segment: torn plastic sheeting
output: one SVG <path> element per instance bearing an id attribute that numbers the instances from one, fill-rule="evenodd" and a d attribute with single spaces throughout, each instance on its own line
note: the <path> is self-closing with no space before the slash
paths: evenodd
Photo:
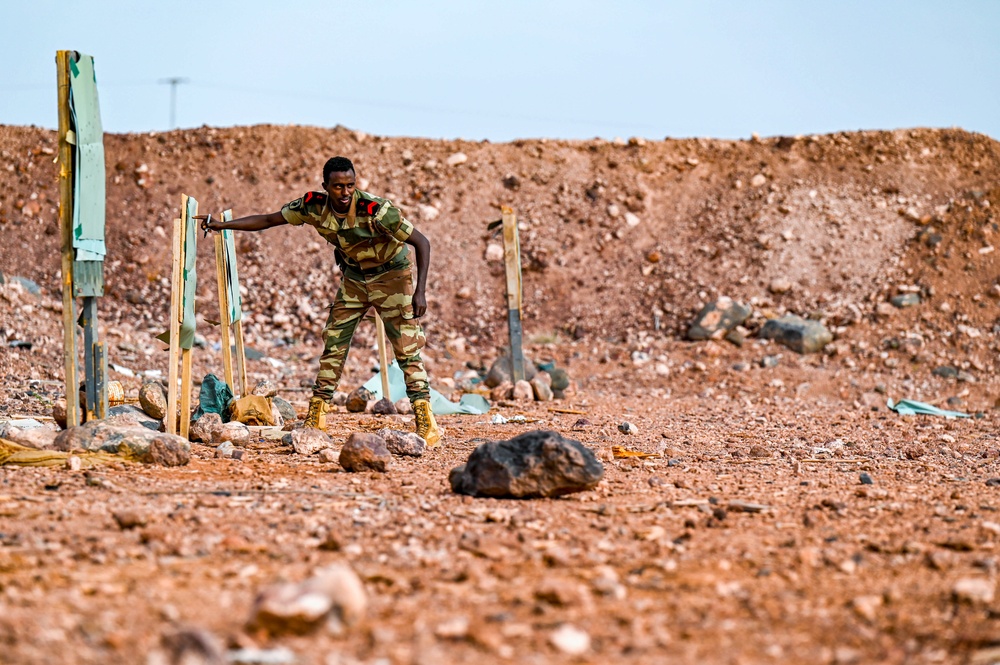
<path id="1" fill-rule="evenodd" d="M 916 415 L 928 415 L 941 416 L 947 418 L 967 418 L 971 415 L 961 412 L 944 410 L 929 404 L 917 401 L 905 399 L 895 403 L 890 398 L 887 402 L 887 407 L 891 410 L 903 416 Z"/>
<path id="2" fill-rule="evenodd" d="M 102 125 L 92 56 L 81 54 L 78 61 L 70 61 L 70 108 L 76 140 L 74 150 L 73 247 L 84 254 L 76 260 L 102 260 L 105 255 L 106 175 Z"/>
<path id="3" fill-rule="evenodd" d="M 435 415 L 451 415 L 455 414 L 480 415 L 487 413 L 490 407 L 488 402 L 481 395 L 469 394 L 464 394 L 458 404 L 451 402 L 438 392 L 431 388 L 431 408 Z M 394 360 L 388 368 L 390 400 L 395 401 L 406 396 L 404 375 Z M 368 390 L 377 398 L 382 398 L 381 377 L 380 372 L 374 375 L 363 387 Z"/>
<path id="4" fill-rule="evenodd" d="M 197 285 L 196 265 L 197 253 L 197 225 L 193 218 L 197 213 L 198 202 L 190 196 L 187 200 L 187 208 L 185 212 L 186 224 L 186 231 L 185 236 L 182 240 L 184 247 L 183 255 L 185 260 L 182 269 L 183 297 L 182 301 L 183 311 L 180 324 L 179 343 L 180 348 L 188 350 L 193 347 L 196 329 L 195 300 Z"/>
<path id="5" fill-rule="evenodd" d="M 234 233 L 230 230 L 222 230 L 222 234 L 226 268 L 226 277 L 229 308 L 229 317 L 230 323 L 234 323 L 242 319 L 241 297 L 236 259 L 236 253 L 234 241 Z"/>

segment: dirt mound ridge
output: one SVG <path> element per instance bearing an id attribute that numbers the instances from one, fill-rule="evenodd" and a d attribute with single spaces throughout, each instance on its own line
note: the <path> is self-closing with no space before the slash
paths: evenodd
<path id="1" fill-rule="evenodd" d="M 502 144 L 376 137 L 341 128 L 255 126 L 107 136 L 109 258 L 106 275 L 110 321 L 141 317 L 151 325 L 164 324 L 169 291 L 169 231 L 182 191 L 198 198 L 203 212 L 232 207 L 237 214 L 270 211 L 318 185 L 325 158 L 340 153 L 353 157 L 364 189 L 391 197 L 433 241 L 429 328 L 487 341 L 504 329 L 501 264 L 485 260 L 487 244 L 500 241 L 485 229 L 504 203 L 519 212 L 525 273 L 526 329 L 530 335 L 597 336 L 621 342 L 656 333 L 680 334 L 698 304 L 721 294 L 750 301 L 763 309 L 815 314 L 838 326 L 861 319 L 897 282 L 911 283 L 922 269 L 923 288 L 948 288 L 950 276 L 932 268 L 928 256 L 949 256 L 987 245 L 993 219 L 988 200 L 1000 170 L 997 141 L 959 130 L 902 130 L 736 141 L 702 139 L 628 142 L 531 140 Z M 240 236 L 241 275 L 248 290 L 249 336 L 315 336 L 337 284 L 332 254 L 309 230 L 286 228 Z M 3 273 L 28 276 L 58 295 L 57 181 L 54 131 L 0 126 L 0 231 L 3 235 Z M 989 287 L 991 265 L 979 263 L 962 276 L 977 275 L 979 293 Z M 207 307 L 214 301 L 214 280 L 203 279 L 198 292 Z M 203 269 L 211 269 L 212 249 L 204 242 L 199 253 Z M 790 292 L 775 296 L 767 289 L 776 280 L 788 281 Z"/>

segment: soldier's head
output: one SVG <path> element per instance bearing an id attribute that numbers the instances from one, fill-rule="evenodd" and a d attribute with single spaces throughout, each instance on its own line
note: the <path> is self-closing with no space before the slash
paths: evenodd
<path id="1" fill-rule="evenodd" d="M 324 166 L 323 173 L 323 188 L 329 194 L 332 208 L 336 211 L 342 213 L 348 212 L 355 187 L 356 175 L 352 162 L 345 157 L 337 156 L 328 160 Z"/>

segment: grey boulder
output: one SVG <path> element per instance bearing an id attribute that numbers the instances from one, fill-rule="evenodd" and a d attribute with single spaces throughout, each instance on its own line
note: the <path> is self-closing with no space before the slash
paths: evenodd
<path id="1" fill-rule="evenodd" d="M 796 352 L 803 354 L 821 351 L 826 345 L 832 341 L 832 334 L 822 323 L 812 320 L 807 320 L 795 315 L 787 315 L 777 319 L 769 319 L 758 333 L 760 338 L 773 340 Z"/>

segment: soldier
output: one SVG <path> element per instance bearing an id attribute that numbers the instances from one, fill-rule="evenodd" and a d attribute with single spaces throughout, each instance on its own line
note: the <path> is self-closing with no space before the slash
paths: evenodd
<path id="1" fill-rule="evenodd" d="M 204 230 L 259 231 L 281 225 L 310 225 L 334 247 L 336 260 L 342 271 L 341 283 L 323 331 L 324 349 L 304 426 L 325 429 L 328 404 L 339 383 L 355 329 L 370 305 L 385 324 L 386 335 L 405 378 L 406 390 L 415 414 L 417 434 L 425 439 L 429 447 L 437 447 L 443 433 L 436 423 L 430 404 L 429 382 L 420 353 L 425 344 L 424 334 L 418 320 L 426 311 L 425 291 L 430 251 L 429 242 L 390 201 L 356 189 L 356 173 L 352 162 L 343 156 L 327 160 L 323 170 L 323 192 L 309 192 L 273 213 L 247 216 L 225 223 L 199 215 Z M 417 271 L 414 285 L 407 246 L 413 247 Z"/>

